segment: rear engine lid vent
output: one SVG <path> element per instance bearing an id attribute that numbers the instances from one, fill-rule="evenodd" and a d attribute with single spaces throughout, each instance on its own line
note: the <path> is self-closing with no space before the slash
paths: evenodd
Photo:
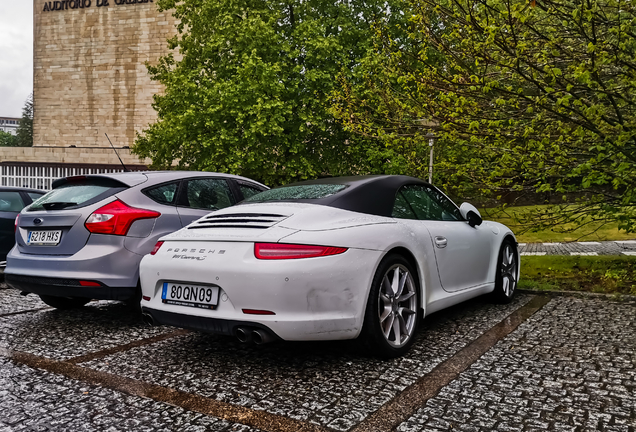
<path id="1" fill-rule="evenodd" d="M 289 217 L 288 215 L 272 214 L 248 213 L 234 213 L 236 214 L 210 215 L 206 216 L 190 225 L 187 229 L 222 228 L 240 228 L 267 229 L 279 223 Z"/>

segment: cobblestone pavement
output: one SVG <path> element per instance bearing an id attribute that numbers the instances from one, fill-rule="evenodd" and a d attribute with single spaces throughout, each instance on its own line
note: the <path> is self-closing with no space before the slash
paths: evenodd
<path id="1" fill-rule="evenodd" d="M 161 327 L 144 327 L 139 318 L 118 302 L 93 302 L 78 311 L 59 311 L 48 308 L 34 296 L 24 297 L 0 286 L 0 431 L 131 430 L 228 431 L 337 431 L 396 430 L 401 432 L 427 430 L 599 430 L 636 432 L 636 304 L 556 296 L 539 304 L 535 295 L 519 293 L 510 305 L 494 305 L 483 297 L 432 315 L 424 321 L 412 351 L 400 359 L 382 361 L 365 354 L 352 342 L 314 343 L 275 343 L 261 346 L 240 344 L 233 339 Z M 371 419 L 386 411 L 402 413 L 380 428 Z M 445 381 L 435 382 L 440 370 L 457 370 Z M 425 390 L 436 385 L 442 389 L 427 396 Z M 407 396 L 414 408 L 405 410 L 403 400 Z M 468 361 L 466 354 L 483 348 Z M 458 365 L 461 358 L 468 362 L 462 370 Z M 525 317 L 519 318 L 520 311 L 529 311 Z"/>
<path id="2" fill-rule="evenodd" d="M 591 256 L 602 255 L 619 255 L 636 256 L 636 240 L 630 240 L 626 241 L 583 242 L 544 243 L 519 243 L 519 251 L 521 255 L 587 255 Z"/>

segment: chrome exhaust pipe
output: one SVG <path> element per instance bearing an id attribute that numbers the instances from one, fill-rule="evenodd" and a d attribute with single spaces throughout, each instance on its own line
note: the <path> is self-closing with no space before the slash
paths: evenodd
<path id="1" fill-rule="evenodd" d="M 255 344 L 260 345 L 271 342 L 275 339 L 273 337 L 269 332 L 259 329 L 252 331 L 252 338 L 255 343 Z"/>
<path id="2" fill-rule="evenodd" d="M 251 341 L 252 341 L 252 334 L 249 329 L 242 327 L 238 327 L 235 332 L 235 334 L 238 340 L 243 343 L 247 343 Z"/>
<path id="3" fill-rule="evenodd" d="M 155 324 L 153 317 L 148 313 L 143 313 L 142 315 L 142 319 L 144 323 L 150 326 L 154 326 Z"/>

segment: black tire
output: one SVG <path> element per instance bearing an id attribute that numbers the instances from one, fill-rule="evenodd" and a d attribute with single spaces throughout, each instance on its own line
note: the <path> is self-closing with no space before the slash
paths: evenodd
<path id="1" fill-rule="evenodd" d="M 492 294 L 493 300 L 498 303 L 507 303 L 511 302 L 516 291 L 519 276 L 518 263 L 519 258 L 516 243 L 509 239 L 507 239 L 502 242 L 498 256 L 497 261 L 495 288 Z"/>
<path id="2" fill-rule="evenodd" d="M 419 321 L 419 291 L 416 274 L 413 272 L 411 264 L 401 256 L 393 254 L 386 257 L 380 264 L 373 279 L 366 308 L 363 328 L 361 338 L 371 354 L 383 358 L 394 358 L 405 354 L 413 344 Z M 396 333 L 400 333 L 399 338 Z"/>
<path id="3" fill-rule="evenodd" d="M 141 314 L 141 306 L 142 294 L 140 282 L 139 280 L 136 288 L 135 293 L 132 297 L 124 301 L 127 307 L 131 309 L 135 313 Z"/>
<path id="4" fill-rule="evenodd" d="M 92 300 L 87 298 L 69 297 L 61 297 L 44 295 L 40 295 L 41 300 L 48 305 L 57 309 L 65 310 L 69 309 L 73 309 L 82 307 Z"/>

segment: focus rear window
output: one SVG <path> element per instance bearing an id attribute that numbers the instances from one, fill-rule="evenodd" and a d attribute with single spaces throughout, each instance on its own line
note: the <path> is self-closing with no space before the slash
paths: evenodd
<path id="1" fill-rule="evenodd" d="M 123 190 L 127 188 L 121 183 L 113 180 L 103 179 L 88 179 L 84 181 L 76 181 L 63 184 L 40 198 L 34 201 L 27 211 L 53 210 L 60 210 L 66 208 L 74 208 L 91 204 Z"/>
<path id="2" fill-rule="evenodd" d="M 332 184 L 311 184 L 307 185 L 286 186 L 268 190 L 252 196 L 242 202 L 257 202 L 280 201 L 321 199 L 335 194 L 346 188 L 346 185 Z"/>

